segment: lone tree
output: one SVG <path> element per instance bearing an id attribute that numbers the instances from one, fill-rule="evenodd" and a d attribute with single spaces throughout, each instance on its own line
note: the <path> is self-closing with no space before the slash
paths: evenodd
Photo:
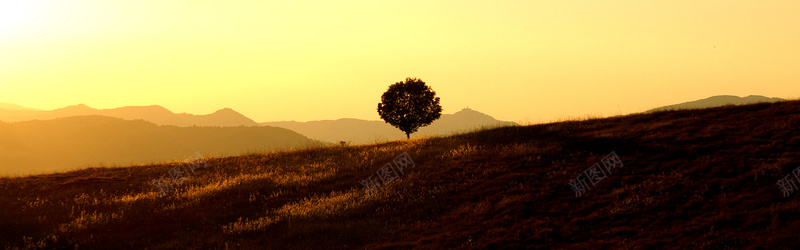
<path id="1" fill-rule="evenodd" d="M 381 96 L 381 103 L 378 104 L 378 113 L 383 120 L 388 123 L 406 133 L 408 139 L 410 134 L 416 132 L 420 127 L 429 125 L 441 116 L 442 108 L 439 104 L 440 98 L 435 96 L 435 92 L 420 79 L 414 78 L 406 78 L 404 82 L 398 82 L 389 86 L 388 90 Z"/>

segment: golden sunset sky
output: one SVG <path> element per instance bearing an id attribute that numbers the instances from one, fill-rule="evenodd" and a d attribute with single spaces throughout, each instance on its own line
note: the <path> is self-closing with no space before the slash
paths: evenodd
<path id="1" fill-rule="evenodd" d="M 72 0 L 68 1 L 0 0 L 0 101 L 46 110 L 82 103 L 98 109 L 137 105 L 161 105 L 175 112 L 206 114 L 228 106 L 258 121 L 339 119 L 344 117 L 379 120 L 375 107 L 388 86 L 407 77 L 420 77 L 436 91 L 446 114 L 470 107 L 501 120 L 539 122 L 590 115 L 605 116 L 644 111 L 651 108 L 725 94 L 800 98 L 800 1 L 386 1 L 144 1 Z"/>

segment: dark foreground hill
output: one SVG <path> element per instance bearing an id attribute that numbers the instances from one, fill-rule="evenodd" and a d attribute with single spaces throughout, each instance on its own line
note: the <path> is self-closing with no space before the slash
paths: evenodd
<path id="1" fill-rule="evenodd" d="M 353 147 L 332 147 L 277 153 L 205 159 L 206 165 L 163 198 L 156 193 L 152 181 L 179 165 L 171 163 L 108 169 L 96 168 L 60 174 L 0 179 L 0 242 L 12 247 L 116 249 L 231 248 L 319 249 L 340 248 L 566 248 L 571 249 L 602 248 L 649 249 L 670 248 L 798 248 L 797 232 L 800 227 L 800 194 L 784 194 L 775 183 L 800 165 L 800 101 L 647 114 L 520 127 L 507 127 L 442 138 L 416 139 Z M 372 196 L 368 196 L 361 183 L 405 151 L 416 164 Z M 596 163 L 620 164 L 578 197 L 568 183 L 588 171 Z M 613 151 L 622 162 L 603 161 Z M 406 160 L 393 166 L 410 166 Z"/>

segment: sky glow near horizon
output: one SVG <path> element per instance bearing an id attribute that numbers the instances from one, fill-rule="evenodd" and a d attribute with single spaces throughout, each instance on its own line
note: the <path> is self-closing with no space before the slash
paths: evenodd
<path id="1" fill-rule="evenodd" d="M 522 122 L 544 122 L 567 118 L 624 114 L 716 95 L 760 95 L 785 98 L 800 98 L 800 1 L 369 1 L 119 1 L 81 0 L 74 1 L 0 0 L 0 101 L 40 109 L 53 109 L 81 103 L 103 109 L 125 106 L 161 105 L 177 113 L 205 114 L 229 107 L 259 122 L 287 120 L 302 121 L 347 118 L 379 120 L 376 110 L 380 96 L 390 85 L 407 77 L 419 77 L 436 91 L 446 114 L 468 107 L 503 120 Z"/>

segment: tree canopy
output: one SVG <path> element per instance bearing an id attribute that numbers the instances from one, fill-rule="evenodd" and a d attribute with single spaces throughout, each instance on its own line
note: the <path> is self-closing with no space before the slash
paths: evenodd
<path id="1" fill-rule="evenodd" d="M 436 97 L 436 93 L 420 79 L 416 78 L 407 78 L 402 82 L 398 82 L 389 86 L 388 90 L 383 94 L 377 110 L 380 116 L 384 121 L 406 133 L 407 138 L 421 127 L 426 126 L 430 124 L 441 116 L 442 108 L 439 103 L 440 99 Z"/>

